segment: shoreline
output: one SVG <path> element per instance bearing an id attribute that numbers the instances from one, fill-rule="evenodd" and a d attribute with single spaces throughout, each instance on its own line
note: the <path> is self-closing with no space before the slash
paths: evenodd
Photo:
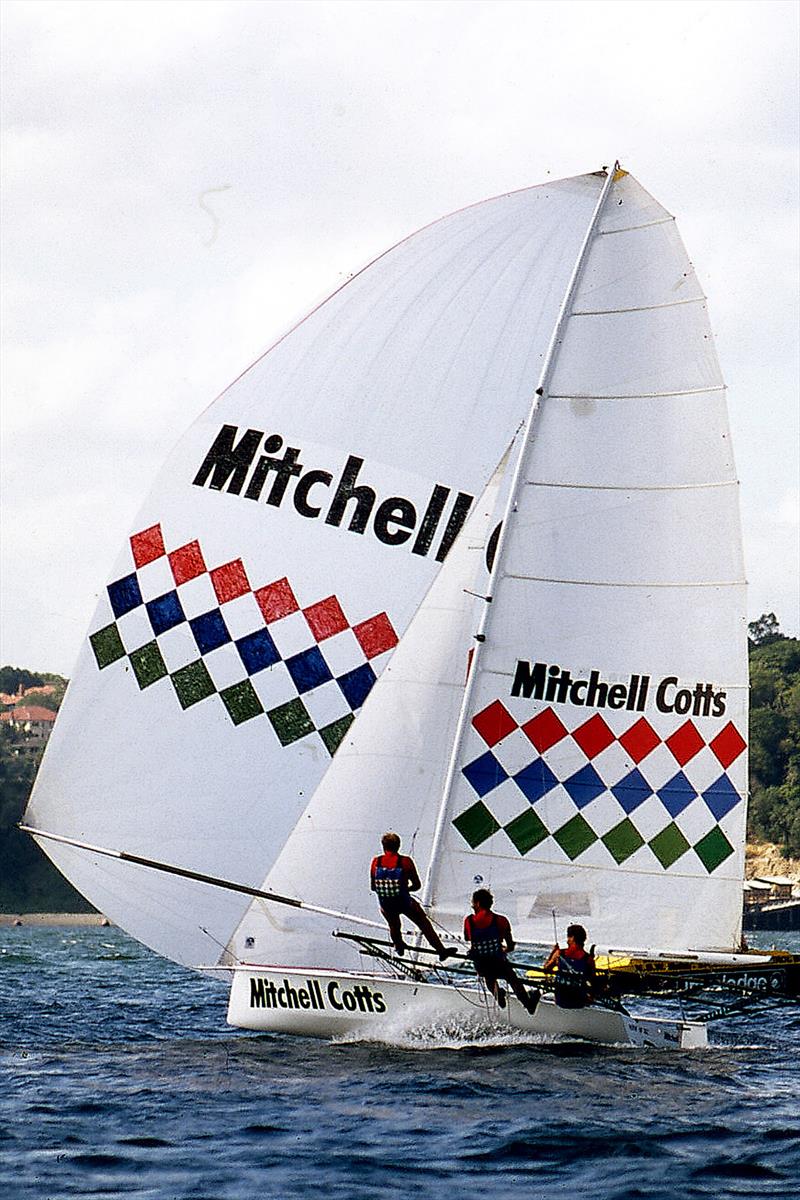
<path id="1" fill-rule="evenodd" d="M 78 927 L 83 926 L 109 926 L 113 923 L 101 913 L 36 913 L 0 913 L 0 927 L 17 926 L 27 927 L 34 926 Z"/>

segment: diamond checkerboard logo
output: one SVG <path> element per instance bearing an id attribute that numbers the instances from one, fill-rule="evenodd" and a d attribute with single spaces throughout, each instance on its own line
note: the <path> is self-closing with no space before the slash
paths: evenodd
<path id="1" fill-rule="evenodd" d="M 286 577 L 253 588 L 241 558 L 208 568 L 198 540 L 167 551 L 160 523 L 131 536 L 132 570 L 107 586 L 112 619 L 88 638 L 100 671 L 127 659 L 141 691 L 168 679 L 182 710 L 217 697 L 235 726 L 264 716 L 284 748 L 312 734 L 320 739 L 332 757 L 381 672 L 377 660 L 396 646 L 398 638 L 386 611 L 351 626 L 335 594 L 303 605 Z"/>
<path id="2" fill-rule="evenodd" d="M 745 750 L 746 742 L 730 720 L 708 742 L 690 718 L 662 737 L 645 717 L 638 717 L 616 734 L 598 712 L 570 730 L 552 707 L 546 707 L 521 725 L 498 698 L 474 715 L 471 724 L 486 748 L 463 766 L 462 775 L 478 798 L 454 818 L 453 826 L 473 851 L 501 832 L 522 857 L 550 838 L 572 862 L 599 843 L 609 866 L 624 864 L 640 850 L 639 864 L 667 870 L 680 861 L 684 870 L 689 851 L 710 875 L 735 852 L 719 823 L 743 801 L 727 771 Z"/>

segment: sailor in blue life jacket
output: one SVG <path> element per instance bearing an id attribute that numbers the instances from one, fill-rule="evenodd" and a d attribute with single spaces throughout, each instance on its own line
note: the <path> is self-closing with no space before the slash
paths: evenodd
<path id="1" fill-rule="evenodd" d="M 420 889 L 421 884 L 415 864 L 411 858 L 399 854 L 401 839 L 395 832 L 385 832 L 382 838 L 383 853 L 372 860 L 370 872 L 370 888 L 376 893 L 382 914 L 387 922 L 396 951 L 401 957 L 407 948 L 402 937 L 400 918 L 405 916 L 418 926 L 424 936 L 442 961 L 455 954 L 455 950 L 444 946 L 420 904 L 409 894 Z"/>
<path id="2" fill-rule="evenodd" d="M 543 967 L 544 972 L 556 971 L 554 991 L 556 1004 L 560 1007 L 573 1009 L 584 1007 L 592 1003 L 595 972 L 595 963 L 593 951 L 588 952 L 584 949 L 587 936 L 585 928 L 578 924 L 572 924 L 567 927 L 567 947 L 562 950 L 556 942 Z"/>
<path id="3" fill-rule="evenodd" d="M 495 997 L 500 1008 L 506 1008 L 506 991 L 499 986 L 499 979 L 507 982 L 525 1009 L 531 1014 L 535 1012 L 540 997 L 538 990 L 528 991 L 506 957 L 515 948 L 510 924 L 506 916 L 492 912 L 493 896 L 487 889 L 481 888 L 474 892 L 472 899 L 473 914 L 466 916 L 464 923 L 464 937 L 470 944 L 469 955 L 478 974 Z"/>

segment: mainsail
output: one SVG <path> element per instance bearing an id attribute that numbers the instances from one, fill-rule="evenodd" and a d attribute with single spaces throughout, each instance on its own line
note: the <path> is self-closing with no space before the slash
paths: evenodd
<path id="1" fill-rule="evenodd" d="M 736 481 L 720 375 L 702 293 L 671 218 L 629 175 L 618 171 L 591 228 L 555 337 L 528 431 L 508 460 L 515 480 L 493 577 L 481 584 L 492 596 L 435 629 L 441 596 L 462 590 L 464 565 L 454 551 L 281 853 L 265 885 L 358 915 L 372 915 L 365 873 L 383 827 L 396 827 L 427 876 L 432 913 L 442 926 L 457 931 L 475 885 L 490 885 L 521 940 L 550 941 L 554 923 L 579 919 L 602 945 L 668 951 L 733 950 L 739 943 L 745 822 L 747 674 L 744 592 Z M 256 903 L 231 946 L 241 954 L 245 934 L 258 961 L 346 965 L 349 952 L 317 917 L 279 915 Z M 470 641 L 477 648 L 470 678 L 455 676 Z"/>
<path id="2" fill-rule="evenodd" d="M 528 412 L 562 299 L 605 179 L 589 175 L 499 197 L 438 220 L 376 260 L 291 331 L 211 405 L 176 447 L 130 533 L 102 595 L 25 815 L 27 826 L 86 844 L 117 849 L 257 887 L 282 848 L 385 667 Z M 247 902 L 234 894 L 43 838 L 40 844 L 81 892 L 136 938 L 179 962 L 193 964 L 214 961 L 247 910 Z"/>

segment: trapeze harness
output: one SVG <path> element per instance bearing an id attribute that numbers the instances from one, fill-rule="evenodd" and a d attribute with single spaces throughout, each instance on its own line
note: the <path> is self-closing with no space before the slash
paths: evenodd
<path id="1" fill-rule="evenodd" d="M 503 950 L 500 930 L 495 913 L 490 921 L 485 927 L 478 926 L 473 916 L 469 915 L 466 919 L 469 931 L 471 948 L 468 955 L 472 960 L 478 973 L 493 973 L 493 970 L 506 964 L 506 956 Z"/>
<path id="2" fill-rule="evenodd" d="M 554 996 L 557 1006 L 572 1009 L 581 1008 L 590 1003 L 590 984 L 594 974 L 594 957 L 583 951 L 580 957 L 568 957 L 566 951 L 562 951 L 559 955 L 554 986 Z"/>
<path id="3" fill-rule="evenodd" d="M 396 867 L 389 867 L 383 863 L 386 855 L 382 855 L 377 859 L 373 876 L 374 889 L 377 895 L 381 908 L 392 913 L 403 913 L 408 911 L 411 902 L 406 871 L 402 864 L 402 857 L 398 854 Z"/>

